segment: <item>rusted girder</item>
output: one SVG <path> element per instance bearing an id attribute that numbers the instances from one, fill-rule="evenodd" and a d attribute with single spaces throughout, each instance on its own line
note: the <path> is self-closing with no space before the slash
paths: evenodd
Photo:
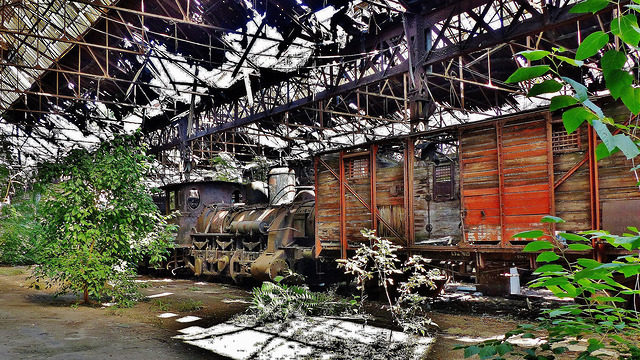
<path id="1" fill-rule="evenodd" d="M 330 74 L 323 73 L 327 82 L 325 91 L 315 92 L 310 84 L 303 81 L 294 81 L 296 89 L 308 89 L 308 95 L 283 101 L 279 103 L 262 104 L 260 109 L 247 107 L 243 116 L 238 116 L 197 131 L 186 140 L 193 140 L 206 135 L 245 126 L 267 118 L 298 110 L 304 107 L 313 107 L 320 102 L 326 102 L 332 98 L 410 72 L 409 61 L 404 52 L 395 51 L 389 46 L 386 50 L 372 56 L 372 58 L 386 56 L 382 62 L 369 59 L 340 66 L 341 71 L 337 71 Z M 560 9 L 553 8 L 541 13 L 532 14 L 531 18 L 520 21 L 514 20 L 502 28 L 476 35 L 471 34 L 463 40 L 447 39 L 449 45 L 427 51 L 415 51 L 412 67 L 424 69 L 443 62 L 503 43 L 560 27 L 593 16 L 589 14 L 572 14 L 568 12 L 570 5 Z M 417 15 L 412 23 L 422 24 L 423 28 L 411 30 L 417 34 L 439 22 L 448 19 L 453 15 L 486 10 L 486 5 L 497 1 L 463 1 L 424 15 Z M 400 24 L 377 36 L 377 43 L 390 45 L 391 38 L 398 40 L 398 35 L 405 33 Z M 155 151 L 175 147 L 179 142 L 175 140 L 164 144 L 156 144 Z M 391 46 L 405 46 L 409 52 L 409 44 L 404 40 Z M 241 98 L 236 100 L 241 107 L 246 107 Z M 439 29 L 441 35 L 447 29 Z M 335 77 L 339 74 L 347 74 L 340 77 Z M 487 24 L 478 27 L 486 28 Z M 521 16 L 522 12 L 515 14 Z"/>

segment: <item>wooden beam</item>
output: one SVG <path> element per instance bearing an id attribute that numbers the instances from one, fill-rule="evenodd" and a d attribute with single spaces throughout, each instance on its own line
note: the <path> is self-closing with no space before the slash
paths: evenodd
<path id="1" fill-rule="evenodd" d="M 496 130 L 496 138 L 497 160 L 497 168 L 499 180 L 499 188 L 498 193 L 500 214 L 499 212 L 500 220 L 500 226 L 501 240 L 500 242 L 502 246 L 506 245 L 509 241 L 505 237 L 506 232 L 505 229 L 504 196 L 504 183 L 503 164 L 503 160 L 502 156 L 503 150 L 502 131 L 504 123 L 503 121 L 498 121 L 495 126 Z"/>

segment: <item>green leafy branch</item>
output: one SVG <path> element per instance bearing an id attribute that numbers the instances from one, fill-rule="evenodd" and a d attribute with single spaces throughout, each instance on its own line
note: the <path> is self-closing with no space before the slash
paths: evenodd
<path id="1" fill-rule="evenodd" d="M 505 335 L 502 339 L 489 341 L 476 345 L 456 347 L 465 351 L 465 358 L 477 355 L 482 359 L 502 359 L 508 354 L 526 359 L 553 359 L 569 350 L 566 346 L 577 344 L 586 338 L 586 349 L 578 354 L 577 359 L 600 359 L 609 355 L 599 350 L 610 350 L 620 359 L 636 359 L 640 352 L 638 337 L 640 333 L 640 319 L 636 311 L 624 307 L 625 296 L 640 295 L 640 290 L 633 289 L 623 284 L 621 280 L 640 276 L 640 257 L 636 255 L 624 255 L 609 263 L 601 263 L 589 257 L 580 257 L 575 260 L 569 260 L 569 252 L 591 254 L 596 239 L 601 239 L 614 247 L 620 247 L 630 251 L 640 249 L 640 233 L 637 228 L 629 227 L 629 233 L 613 235 L 605 231 L 588 231 L 577 233 L 558 233 L 558 238 L 539 230 L 518 233 L 512 237 L 531 239 L 522 252 L 536 254 L 536 262 L 544 264 L 534 270 L 535 279 L 528 285 L 533 288 L 545 288 L 558 297 L 574 301 L 556 308 L 543 310 L 539 323 L 522 325 Z M 515 347 L 511 344 L 515 337 L 541 339 L 540 344 L 523 350 Z M 541 222 L 548 223 L 564 223 L 563 219 L 546 215 Z"/>
<path id="2" fill-rule="evenodd" d="M 554 47 L 551 51 L 534 49 L 520 52 L 516 54 L 530 62 L 543 63 L 519 68 L 505 81 L 508 83 L 535 82 L 528 91 L 527 96 L 532 97 L 544 94 L 555 94 L 566 88 L 571 89 L 572 95 L 555 95 L 550 100 L 550 111 L 563 110 L 562 119 L 567 133 L 571 134 L 586 122 L 593 127 L 602 142 L 597 146 L 596 153 L 598 160 L 620 151 L 629 159 L 640 155 L 638 148 L 639 137 L 634 134 L 635 125 L 615 123 L 613 119 L 605 115 L 601 108 L 592 101 L 587 86 L 578 81 L 561 74 L 561 65 L 580 67 L 587 71 L 597 74 L 603 78 L 607 89 L 614 100 L 620 100 L 633 115 L 640 115 L 640 88 L 635 86 L 637 81 L 632 72 L 635 68 L 638 48 L 640 41 L 640 30 L 636 13 L 640 11 L 640 5 L 632 4 L 622 6 L 620 2 L 601 0 L 587 0 L 577 4 L 569 12 L 574 13 L 596 13 L 613 4 L 617 6 L 619 15 L 611 21 L 609 32 L 595 31 L 584 38 L 573 56 L 563 47 Z M 617 129 L 618 135 L 611 132 L 610 127 Z M 597 54 L 600 58 L 599 64 L 594 58 Z"/>

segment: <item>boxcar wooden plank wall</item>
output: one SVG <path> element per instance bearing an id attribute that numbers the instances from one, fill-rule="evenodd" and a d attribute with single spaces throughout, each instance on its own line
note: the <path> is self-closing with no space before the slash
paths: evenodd
<path id="1" fill-rule="evenodd" d="M 403 168 L 404 156 L 399 152 L 394 149 L 389 150 L 381 149 L 378 153 L 376 159 L 376 166 L 377 170 L 376 175 L 377 208 L 380 215 L 399 235 L 405 237 L 405 233 L 404 226 L 405 222 L 404 201 L 404 166 Z M 385 225 L 380 222 L 378 224 L 378 235 L 391 238 L 397 238 Z"/>
<path id="2" fill-rule="evenodd" d="M 567 221 L 556 225 L 556 229 L 560 231 L 579 231 L 591 228 L 589 177 L 589 167 L 586 160 L 588 149 L 587 131 L 583 128 L 568 136 L 560 118 L 553 123 L 554 178 L 557 184 L 555 188 L 555 207 L 556 215 Z M 569 174 L 565 181 L 561 180 Z"/>
<path id="3" fill-rule="evenodd" d="M 554 175 L 557 179 L 555 188 L 556 208 L 556 215 L 562 218 L 567 222 L 557 225 L 557 230 L 566 231 L 578 231 L 587 230 L 597 227 L 601 221 L 604 229 L 610 231 L 618 232 L 625 231 L 624 227 L 617 226 L 612 228 L 612 221 L 622 214 L 632 223 L 640 223 L 640 208 L 636 207 L 636 211 L 629 211 L 628 204 L 623 208 L 621 200 L 630 204 L 630 200 L 640 199 L 640 192 L 636 184 L 637 180 L 634 173 L 629 171 L 634 165 L 632 161 L 625 158 L 623 154 L 618 153 L 597 162 L 597 171 L 589 168 L 589 152 L 595 149 L 589 149 L 588 140 L 589 129 L 585 124 L 572 134 L 567 135 L 559 117 L 555 120 L 553 133 L 554 165 Z M 621 104 L 609 104 L 604 107 L 605 115 L 614 119 L 615 122 L 623 124 L 635 120 Z M 594 185 L 590 179 L 590 171 L 597 172 L 597 180 Z M 597 219 L 591 216 L 596 213 L 601 216 Z M 600 211 L 590 211 L 596 208 Z M 598 204 L 591 204 L 597 200 Z"/>
<path id="4" fill-rule="evenodd" d="M 600 214 L 602 214 L 602 226 L 605 230 L 620 234 L 627 231 L 626 226 L 634 226 L 640 228 L 640 202 L 634 200 L 640 199 L 640 191 L 637 184 L 640 179 L 635 172 L 628 171 L 639 163 L 628 159 L 620 152 L 598 162 L 598 183 Z M 605 115 L 612 118 L 617 123 L 635 125 L 640 125 L 638 118 L 629 113 L 627 109 L 619 105 L 605 108 Z M 620 218 L 625 219 L 620 222 Z"/>
<path id="5" fill-rule="evenodd" d="M 348 245 L 351 248 L 366 240 L 361 233 L 362 229 L 372 229 L 371 213 L 356 197 L 351 191 L 345 191 L 346 227 L 346 233 Z M 369 203 L 371 197 L 369 153 L 364 154 L 352 157 L 345 156 L 344 163 L 346 180 L 352 190 L 360 196 L 360 198 Z"/>
<path id="6" fill-rule="evenodd" d="M 504 228 L 503 233 L 504 241 L 511 241 L 513 235 L 523 231 L 541 228 L 540 219 L 544 216 L 552 213 L 553 196 L 552 159 L 550 143 L 551 139 L 550 123 L 547 117 L 540 115 L 522 122 L 512 122 L 498 123 L 501 128 L 502 159 L 501 174 L 503 178 L 502 204 L 503 224 Z"/>
<path id="7" fill-rule="evenodd" d="M 460 130 L 460 141 L 462 192 L 462 201 L 466 241 L 471 244 L 499 244 L 508 245 L 513 235 L 522 231 L 540 228 L 549 229 L 539 223 L 541 217 L 551 213 L 553 204 L 552 179 L 549 175 L 551 165 L 549 121 L 546 116 L 539 114 L 531 118 L 498 121 L 490 125 Z"/>
<path id="8" fill-rule="evenodd" d="M 339 187 L 338 179 L 323 165 L 319 164 L 316 188 L 316 195 L 317 209 L 316 219 L 317 235 L 324 250 L 340 249 L 340 226 Z M 337 154 L 332 154 L 322 157 L 326 164 L 336 170 L 339 168 L 338 163 L 339 163 Z"/>
<path id="9" fill-rule="evenodd" d="M 485 243 L 494 244 L 500 242 L 502 238 L 499 190 L 499 184 L 496 129 L 494 125 L 480 127 L 461 131 L 459 137 L 461 162 L 460 166 L 462 194 L 463 217 L 465 232 L 465 239 L 469 244 Z"/>

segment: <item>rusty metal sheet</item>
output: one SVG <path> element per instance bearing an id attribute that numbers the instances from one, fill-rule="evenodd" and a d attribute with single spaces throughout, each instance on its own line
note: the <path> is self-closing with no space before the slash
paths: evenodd
<path id="1" fill-rule="evenodd" d="M 614 234 L 621 234 L 628 231 L 625 227 L 630 226 L 640 227 L 640 200 L 619 200 L 615 201 L 606 201 L 602 202 L 602 229 L 608 231 Z"/>

